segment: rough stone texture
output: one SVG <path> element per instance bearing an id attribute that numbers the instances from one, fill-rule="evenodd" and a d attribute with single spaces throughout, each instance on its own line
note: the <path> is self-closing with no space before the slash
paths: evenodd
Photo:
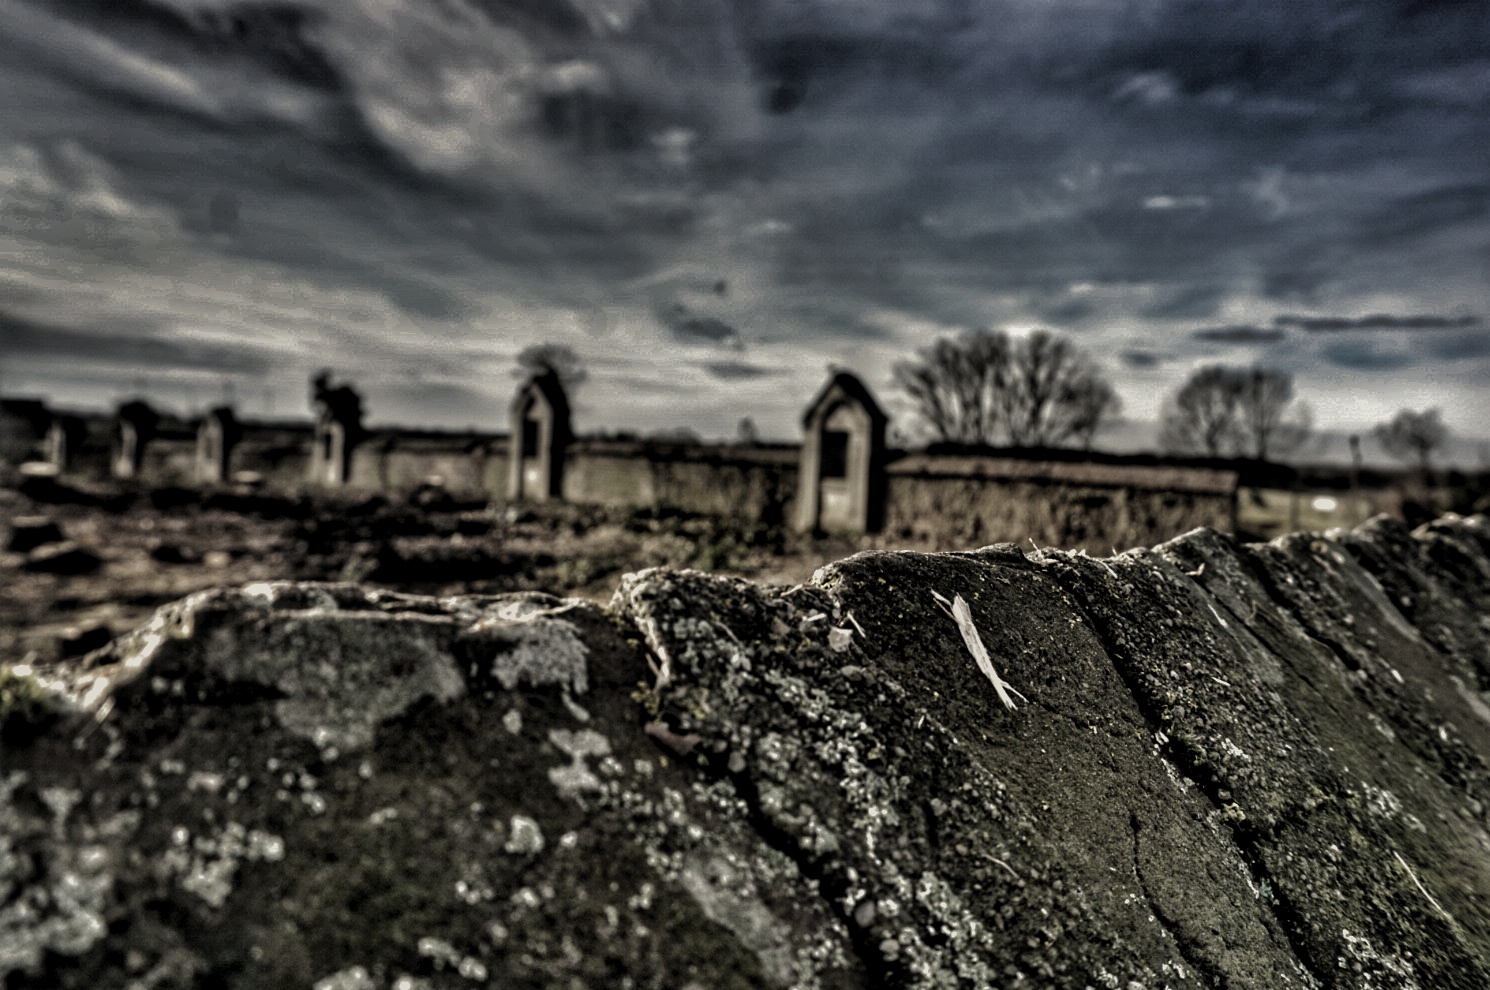
<path id="1" fill-rule="evenodd" d="M 1449 517 L 1412 532 L 1389 522 L 1246 547 L 1208 529 L 1108 559 L 1000 545 L 960 554 L 864 553 L 824 568 L 809 585 L 785 589 L 663 568 L 625 576 L 609 609 L 538 595 L 430 599 L 340 585 L 270 584 L 192 595 L 81 663 L 0 673 L 0 967 L 4 986 L 80 987 L 659 987 L 1482 988 L 1490 983 L 1490 522 Z M 969 649 L 982 642 L 1015 707 L 1005 707 Z M 951 614 L 960 597 L 973 626 L 964 633 Z"/>

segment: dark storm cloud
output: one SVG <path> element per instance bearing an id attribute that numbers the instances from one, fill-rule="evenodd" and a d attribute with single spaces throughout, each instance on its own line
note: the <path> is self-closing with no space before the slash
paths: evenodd
<path id="1" fill-rule="evenodd" d="M 64 362 L 111 363 L 139 370 L 167 371 L 176 369 L 217 370 L 256 375 L 268 372 L 275 365 L 268 353 L 251 344 L 230 346 L 194 340 L 188 335 L 143 325 L 137 321 L 113 327 L 72 328 L 0 310 L 0 358 L 42 358 Z"/>
<path id="2" fill-rule="evenodd" d="M 1427 352 L 1435 358 L 1448 362 L 1464 361 L 1490 356 L 1490 334 L 1483 332 L 1474 333 L 1448 333 L 1427 338 L 1425 342 Z"/>
<path id="3" fill-rule="evenodd" d="M 1150 351 L 1129 349 L 1121 352 L 1119 356 L 1121 361 L 1128 367 L 1139 369 L 1150 368 L 1160 365 L 1164 358 Z"/>
<path id="4" fill-rule="evenodd" d="M 1226 286 L 1213 283 L 1200 282 L 1195 284 L 1183 285 L 1171 290 L 1161 300 L 1144 309 L 1144 315 L 1164 319 L 1201 319 L 1212 316 L 1220 307 L 1226 296 Z"/>
<path id="5" fill-rule="evenodd" d="M 1248 325 L 1232 325 L 1194 331 L 1191 336 L 1197 340 L 1214 343 L 1241 344 L 1251 344 L 1274 343 L 1285 338 L 1285 332 L 1275 327 L 1263 327 Z"/>
<path id="6" fill-rule="evenodd" d="M 505 429 L 504 414 L 511 394 L 508 382 L 493 383 L 490 388 L 473 387 L 454 382 L 416 381 L 380 381 L 362 390 L 367 397 L 367 412 L 371 420 L 385 423 L 398 418 L 396 410 L 415 408 L 436 419 L 473 425 L 480 430 Z"/>
<path id="7" fill-rule="evenodd" d="M 1333 341 L 1322 349 L 1321 354 L 1330 364 L 1346 369 L 1364 371 L 1388 371 L 1404 369 L 1419 364 L 1419 358 L 1412 353 L 1401 348 L 1386 346 L 1374 341 Z"/>
<path id="8" fill-rule="evenodd" d="M 1478 316 L 1408 315 L 1372 314 L 1361 317 L 1306 317 L 1294 315 L 1281 315 L 1274 318 L 1274 325 L 1281 327 L 1292 327 L 1311 332 L 1334 332 L 1364 330 L 1421 330 L 1428 331 L 1460 329 L 1480 326 L 1481 321 Z"/>
<path id="9" fill-rule="evenodd" d="M 1398 198 L 1379 210 L 1362 218 L 1356 229 L 1356 236 L 1362 245 L 1369 248 L 1377 248 L 1397 242 L 1414 240 L 1441 230 L 1483 220 L 1490 212 L 1490 183 L 1451 186 Z"/>
<path id="10" fill-rule="evenodd" d="M 676 302 L 661 308 L 657 316 L 679 341 L 691 343 L 709 343 L 738 348 L 742 343 L 736 329 L 717 317 L 693 312 L 688 306 Z"/>
<path id="11" fill-rule="evenodd" d="M 341 81 L 336 70 L 308 37 L 321 19 L 313 13 L 289 5 L 241 3 L 220 11 L 201 6 L 188 15 L 169 4 L 142 0 L 72 0 L 55 6 L 63 13 L 107 26 L 114 35 L 123 32 L 142 37 L 174 40 L 203 58 L 235 58 L 250 61 L 279 76 L 299 84 L 328 89 L 339 88 Z"/>
<path id="12" fill-rule="evenodd" d="M 1284 256 L 1273 260 L 1263 275 L 1261 291 L 1265 298 L 1296 303 L 1312 301 L 1333 275 L 1333 266 L 1299 257 Z M 1316 254 L 1312 252 L 1299 252 L 1307 257 Z"/>
<path id="13" fill-rule="evenodd" d="M 764 377 L 778 376 L 783 373 L 779 370 L 739 361 L 709 362 L 702 367 L 713 377 L 725 381 L 749 380 Z"/>
<path id="14" fill-rule="evenodd" d="M 933 85 L 954 76 L 961 67 L 959 54 L 946 44 L 946 40 L 922 31 L 904 34 L 865 34 L 824 23 L 824 31 L 771 34 L 750 44 L 750 56 L 762 83 L 762 103 L 769 113 L 786 115 L 821 93 L 830 100 L 855 84 L 855 77 L 914 79 L 923 84 Z"/>

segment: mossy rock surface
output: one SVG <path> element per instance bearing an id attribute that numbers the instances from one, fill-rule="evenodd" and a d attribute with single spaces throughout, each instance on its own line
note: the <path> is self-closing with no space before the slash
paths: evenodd
<path id="1" fill-rule="evenodd" d="M 609 608 L 535 594 L 431 599 L 342 584 L 265 584 L 195 594 L 85 660 L 4 675 L 6 733 L 0 757 L 0 986 L 405 989 L 441 987 L 1179 987 L 1484 988 L 1490 977 L 1490 523 L 1449 517 L 1414 531 L 1388 523 L 1246 547 L 1210 530 L 1106 559 L 1002 545 L 960 554 L 864 553 L 822 569 L 811 584 L 788 589 L 666 568 L 624 576 Z"/>

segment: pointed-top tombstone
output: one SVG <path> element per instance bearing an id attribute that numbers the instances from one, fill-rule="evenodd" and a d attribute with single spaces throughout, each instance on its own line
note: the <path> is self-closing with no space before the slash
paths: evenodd
<path id="1" fill-rule="evenodd" d="M 508 490 L 508 500 L 544 501 L 561 497 L 565 448 L 571 438 L 570 406 L 558 375 L 551 370 L 532 377 L 520 388 L 512 405 Z"/>
<path id="2" fill-rule="evenodd" d="M 361 396 L 349 385 L 333 385 L 329 373 L 323 372 L 313 380 L 312 400 L 317 416 L 315 426 L 314 444 L 310 458 L 309 477 L 312 484 L 330 487 L 340 487 L 350 481 L 352 450 L 363 437 Z"/>
<path id="3" fill-rule="evenodd" d="M 196 476 L 199 483 L 218 484 L 228 480 L 233 449 L 240 438 L 241 427 L 231 406 L 221 406 L 209 411 L 197 427 Z"/>
<path id="4" fill-rule="evenodd" d="M 867 387 L 849 372 L 836 372 L 809 406 L 803 416 L 804 436 L 800 459 L 797 525 L 798 530 L 860 533 L 877 531 L 883 521 L 885 437 L 888 419 Z"/>
<path id="5" fill-rule="evenodd" d="M 152 407 L 142 400 L 131 400 L 121 405 L 116 414 L 111 472 L 114 478 L 122 480 L 134 479 L 139 476 L 143 464 L 146 446 L 154 436 L 159 424 L 159 416 Z"/>

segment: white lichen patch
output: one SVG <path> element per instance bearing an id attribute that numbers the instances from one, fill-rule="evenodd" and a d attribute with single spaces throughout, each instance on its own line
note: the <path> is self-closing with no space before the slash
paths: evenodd
<path id="1" fill-rule="evenodd" d="M 35 969 L 47 953 L 76 956 L 88 951 L 107 934 L 105 914 L 113 887 L 112 858 L 105 846 L 94 843 L 99 838 L 127 835 L 139 824 L 135 812 L 118 816 L 96 827 L 67 823 L 77 799 L 76 792 L 59 788 L 47 788 L 39 795 L 53 816 L 50 823 L 39 821 L 21 811 L 12 800 L 15 791 L 26 783 L 26 775 L 18 772 L 0 778 L 0 974 Z M 14 845 L 17 836 L 42 832 L 51 827 L 56 842 L 50 854 L 38 856 L 24 853 Z"/>
<path id="2" fill-rule="evenodd" d="M 433 990 L 434 984 L 427 979 L 406 974 L 400 974 L 392 983 L 391 990 Z"/>
<path id="3" fill-rule="evenodd" d="M 180 886 L 214 908 L 222 908 L 233 888 L 233 881 L 241 862 L 278 862 L 284 858 L 285 846 L 281 837 L 255 829 L 249 829 L 237 822 L 230 822 L 215 834 L 192 837 L 186 826 L 178 826 L 173 830 L 171 847 L 160 856 L 160 868 L 168 874 L 176 876 Z"/>
<path id="4" fill-rule="evenodd" d="M 564 797 L 573 797 L 584 792 L 598 791 L 602 785 L 600 779 L 587 765 L 586 758 L 593 756 L 608 756 L 611 751 L 609 741 L 601 734 L 589 729 L 574 731 L 563 729 L 552 729 L 548 734 L 549 741 L 571 757 L 571 764 L 548 770 L 549 779 Z"/>
<path id="5" fill-rule="evenodd" d="M 1366 990 L 1391 987 L 1395 990 L 1422 990 L 1411 963 L 1394 953 L 1378 951 L 1365 936 L 1357 935 L 1348 930 L 1342 930 L 1336 964 L 1340 972 L 1351 974 L 1351 985 Z"/>
<path id="6" fill-rule="evenodd" d="M 512 690 L 524 683 L 534 687 L 557 686 L 573 694 L 584 694 L 588 689 L 588 651 L 575 627 L 570 623 L 556 619 L 507 620 L 492 616 L 475 623 L 468 631 L 471 637 L 479 640 L 491 653 L 489 673 L 505 690 Z"/>
<path id="7" fill-rule="evenodd" d="M 377 986 L 366 968 L 360 965 L 350 967 L 324 977 L 313 985 L 313 990 L 377 990 Z"/>
<path id="8" fill-rule="evenodd" d="M 276 612 L 251 623 L 215 625 L 201 633 L 194 644 L 201 654 L 198 666 L 226 680 L 265 685 L 285 695 L 274 704 L 276 715 L 286 729 L 310 740 L 323 751 L 349 752 L 369 745 L 376 727 L 427 697 L 445 703 L 462 695 L 466 686 L 447 649 L 454 628 L 446 618 L 413 613 L 337 610 L 333 600 L 329 609 Z M 197 595 L 174 607 L 188 614 Z"/>
<path id="9" fill-rule="evenodd" d="M 1395 817 L 1401 813 L 1402 807 L 1401 800 L 1389 790 L 1377 787 L 1369 783 L 1363 783 L 1366 807 L 1373 814 L 1384 817 L 1391 818 Z"/>
<path id="10" fill-rule="evenodd" d="M 432 960 L 437 969 L 451 969 L 467 980 L 478 983 L 484 983 L 489 975 L 486 965 L 474 956 L 461 953 L 449 941 L 433 936 L 427 936 L 419 940 L 417 950 L 420 955 Z"/>
<path id="11" fill-rule="evenodd" d="M 723 854 L 708 857 L 689 857 L 676 879 L 699 906 L 708 918 L 732 932 L 743 945 L 755 954 L 766 977 L 778 985 L 793 985 L 798 974 L 792 944 L 792 931 L 757 899 L 736 893 L 734 886 L 736 869 Z"/>
<path id="12" fill-rule="evenodd" d="M 1220 739 L 1219 746 L 1222 753 L 1233 760 L 1251 761 L 1251 757 L 1230 739 L 1224 737 Z"/>
<path id="13" fill-rule="evenodd" d="M 544 838 L 537 821 L 525 815 L 512 815 L 508 830 L 508 837 L 503 847 L 506 853 L 518 855 L 532 855 L 542 851 L 544 847 Z"/>

